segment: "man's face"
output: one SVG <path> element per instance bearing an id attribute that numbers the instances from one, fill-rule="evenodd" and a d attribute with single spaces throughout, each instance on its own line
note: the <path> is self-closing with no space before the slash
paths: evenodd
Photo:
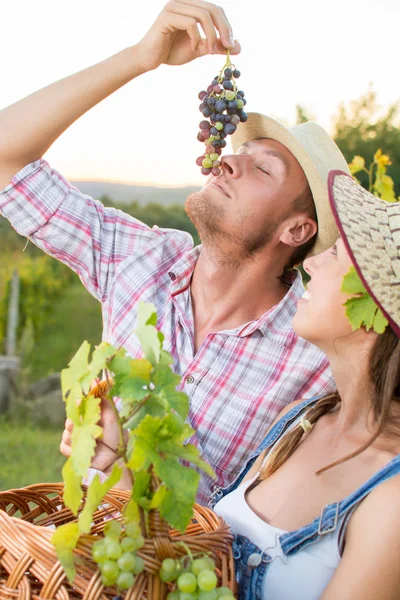
<path id="1" fill-rule="evenodd" d="M 204 243 L 233 243 L 243 256 L 249 256 L 261 249 L 272 239 L 279 225 L 290 214 L 293 201 L 306 187 L 307 181 L 304 173 L 298 162 L 288 149 L 278 142 L 270 139 L 261 139 L 247 143 L 240 148 L 236 154 L 222 157 L 222 174 L 218 177 L 210 177 L 202 189 L 188 197 L 186 207 L 187 213 L 196 226 Z"/>

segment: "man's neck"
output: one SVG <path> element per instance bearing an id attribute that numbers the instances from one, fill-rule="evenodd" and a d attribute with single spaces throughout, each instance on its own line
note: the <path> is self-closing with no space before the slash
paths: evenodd
<path id="1" fill-rule="evenodd" d="M 268 258 L 264 256 L 254 257 L 241 262 L 228 260 L 218 256 L 212 255 L 203 247 L 201 251 L 192 276 L 191 291 L 195 329 L 196 347 L 202 341 L 208 332 L 234 328 L 258 318 L 275 305 L 284 297 L 288 289 L 281 279 L 283 268 L 281 261 L 277 261 L 275 255 Z"/>

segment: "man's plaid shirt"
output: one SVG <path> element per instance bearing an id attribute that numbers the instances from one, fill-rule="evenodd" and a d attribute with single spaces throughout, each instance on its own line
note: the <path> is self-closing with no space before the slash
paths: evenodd
<path id="1" fill-rule="evenodd" d="M 295 277 L 284 299 L 258 319 L 234 329 L 210 333 L 195 354 L 193 348 L 193 318 L 190 290 L 191 277 L 200 251 L 200 247 L 194 248 L 191 236 L 184 232 L 148 226 L 116 209 L 105 207 L 72 186 L 43 160 L 38 160 L 22 169 L 7 188 L 0 193 L 0 213 L 9 220 L 16 230 L 46 252 L 76 271 L 87 290 L 101 302 L 103 319 L 103 339 L 118 347 L 125 347 L 133 358 L 142 355 L 134 331 L 136 324 L 136 305 L 140 300 L 155 303 L 158 316 L 158 326 L 165 335 L 164 347 L 173 355 L 175 371 L 182 377 L 179 389 L 186 392 L 190 400 L 190 422 L 197 432 L 195 442 L 217 474 L 217 481 L 213 482 L 207 477 L 202 477 L 197 500 L 206 504 L 213 484 L 224 487 L 231 482 L 251 452 L 257 448 L 272 422 L 285 405 L 294 400 L 330 392 L 334 387 L 327 360 L 319 349 L 298 337 L 291 327 L 297 301 L 304 291 L 300 274 Z"/>

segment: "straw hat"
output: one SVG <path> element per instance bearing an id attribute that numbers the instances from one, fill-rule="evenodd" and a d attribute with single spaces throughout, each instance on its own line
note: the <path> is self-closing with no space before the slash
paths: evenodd
<path id="1" fill-rule="evenodd" d="M 344 172 L 335 170 L 331 172 L 328 179 L 329 197 L 332 210 L 342 238 L 354 265 L 366 289 L 387 318 L 396 334 L 400 337 L 400 202 L 390 203 L 376 197 L 357 184 L 355 180 Z"/>
<path id="2" fill-rule="evenodd" d="M 349 173 L 346 161 L 338 147 L 325 130 L 316 123 L 311 121 L 287 128 L 276 120 L 258 113 L 248 113 L 248 119 L 247 123 L 241 123 L 232 137 L 232 146 L 235 153 L 243 143 L 261 138 L 269 138 L 277 141 L 284 145 L 294 156 L 301 166 L 306 176 L 312 192 L 318 219 L 318 235 L 310 256 L 323 251 L 333 245 L 338 236 L 338 231 L 329 206 L 327 184 L 328 172 L 333 169 L 339 169 Z"/>

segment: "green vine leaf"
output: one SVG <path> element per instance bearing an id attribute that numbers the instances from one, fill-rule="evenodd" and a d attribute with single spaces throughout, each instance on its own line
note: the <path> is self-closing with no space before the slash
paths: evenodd
<path id="1" fill-rule="evenodd" d="M 382 312 L 368 293 L 363 284 L 353 265 L 347 274 L 343 277 L 343 282 L 341 287 L 341 291 L 354 297 L 348 299 L 344 304 L 346 308 L 346 314 L 354 331 L 364 326 L 367 331 L 371 329 L 378 333 L 383 333 L 388 323 Z"/>
<path id="2" fill-rule="evenodd" d="M 67 576 L 70 583 L 72 583 L 76 573 L 74 563 L 73 551 L 78 542 L 80 534 L 78 523 L 73 522 L 72 522 L 58 526 L 51 539 L 52 542 L 55 547 L 58 558 Z"/>
<path id="3" fill-rule="evenodd" d="M 160 460 L 155 463 L 155 471 L 158 476 L 164 482 L 167 489 L 161 496 L 159 506 L 160 513 L 163 518 L 167 520 L 170 525 L 182 532 L 184 532 L 190 521 L 193 515 L 193 506 L 195 501 L 199 480 L 199 473 L 192 468 L 184 467 L 176 461 L 172 459 Z"/>
<path id="4" fill-rule="evenodd" d="M 139 302 L 137 311 L 138 317 L 138 323 L 136 331 L 136 334 L 140 342 L 144 356 L 153 364 L 157 364 L 160 358 L 160 354 L 163 338 L 162 333 L 159 337 L 159 333 L 154 325 L 155 325 L 157 318 L 155 306 L 149 303 Z"/>
<path id="5" fill-rule="evenodd" d="M 78 514 L 78 510 L 84 495 L 81 485 L 81 477 L 77 475 L 73 467 L 71 455 L 67 460 L 62 469 L 63 480 L 65 485 L 64 490 L 63 497 L 65 505 L 72 511 L 75 516 Z"/>
<path id="6" fill-rule="evenodd" d="M 88 369 L 88 361 L 90 349 L 90 344 L 86 341 L 84 341 L 77 352 L 69 363 L 69 367 L 61 371 L 61 382 L 64 401 L 73 400 L 76 402 L 81 396 L 82 392 L 80 381 L 87 373 Z"/>
<path id="7" fill-rule="evenodd" d="M 97 424 L 101 417 L 100 405 L 101 399 L 93 396 L 84 397 L 78 407 L 79 418 L 77 422 L 74 422 L 74 429 L 72 433 L 71 452 L 72 463 L 74 470 L 78 476 L 83 477 L 85 476 L 95 453 L 96 439 L 102 435 L 102 428 Z"/>
<path id="8" fill-rule="evenodd" d="M 91 527 L 93 514 L 97 509 L 110 489 L 114 487 L 116 483 L 120 480 L 122 473 L 122 469 L 116 464 L 114 464 L 112 472 L 108 479 L 102 483 L 101 483 L 97 473 L 88 489 L 84 508 L 78 520 L 79 529 L 81 533 L 88 533 Z"/>

